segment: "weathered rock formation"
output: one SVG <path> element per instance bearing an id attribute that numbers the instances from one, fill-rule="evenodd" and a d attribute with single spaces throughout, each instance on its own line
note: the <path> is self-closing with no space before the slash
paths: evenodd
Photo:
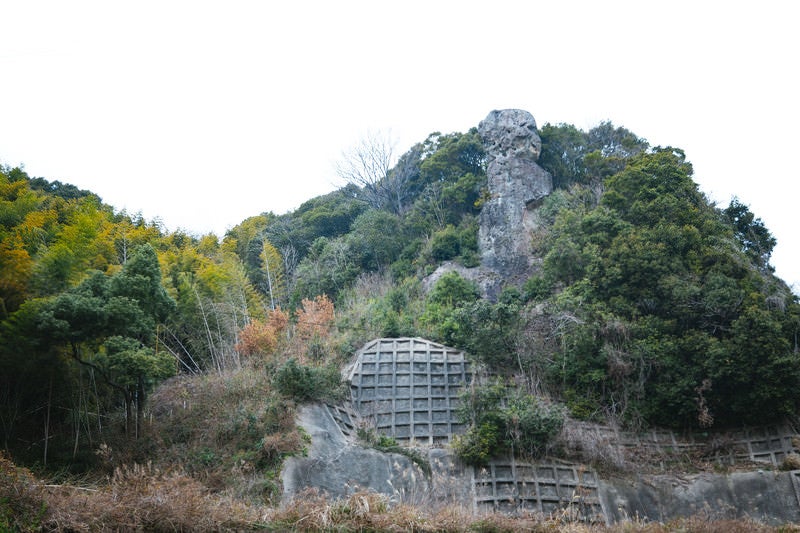
<path id="1" fill-rule="evenodd" d="M 391 496 L 426 492 L 429 487 L 429 481 L 421 470 L 408 458 L 399 454 L 384 453 L 357 444 L 355 440 L 345 435 L 326 407 L 319 405 L 310 405 L 301 409 L 297 422 L 311 437 L 311 444 L 305 457 L 288 457 L 284 466 L 282 477 L 285 496 L 292 497 L 306 488 L 317 488 L 333 498 L 345 497 L 359 490 L 370 490 Z"/>
<path id="2" fill-rule="evenodd" d="M 493 110 L 479 125 L 478 130 L 486 149 L 489 198 L 482 207 L 479 223 L 479 248 L 481 255 L 481 266 L 468 269 L 449 262 L 442 265 L 423 282 L 427 291 L 445 272 L 456 271 L 463 277 L 476 283 L 487 298 L 495 300 L 503 286 L 511 284 L 520 285 L 529 277 L 541 259 L 531 253 L 531 231 L 536 227 L 536 217 L 532 214 L 542 200 L 552 192 L 552 176 L 537 164 L 541 148 L 541 141 L 538 135 L 534 117 L 527 111 L 515 109 Z"/>
<path id="3" fill-rule="evenodd" d="M 535 119 L 529 112 L 517 109 L 493 110 L 479 125 L 478 130 L 486 147 L 488 187 L 490 198 L 484 205 L 480 215 L 479 244 L 481 255 L 481 266 L 495 273 L 506 283 L 518 283 L 525 280 L 530 274 L 535 261 L 531 253 L 530 234 L 532 227 L 531 211 L 552 191 L 552 176 L 537 164 L 541 148 L 541 141 L 537 133 Z"/>
<path id="4" fill-rule="evenodd" d="M 706 473 L 678 476 L 647 476 L 634 481 L 618 479 L 599 482 L 598 492 L 607 522 L 612 523 L 634 518 L 656 521 L 667 521 L 680 517 L 699 516 L 714 520 L 749 518 L 771 525 L 792 524 L 800 519 L 800 472 L 759 471 L 738 472 L 725 475 Z"/>

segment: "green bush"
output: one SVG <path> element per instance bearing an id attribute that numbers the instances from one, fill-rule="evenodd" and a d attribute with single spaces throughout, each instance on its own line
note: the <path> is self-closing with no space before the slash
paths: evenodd
<path id="1" fill-rule="evenodd" d="M 443 229 L 434 233 L 431 239 L 430 250 L 431 258 L 437 261 L 443 261 L 451 259 L 460 254 L 460 248 L 459 235 L 454 226 L 448 225 Z"/>
<path id="2" fill-rule="evenodd" d="M 292 358 L 277 369 L 272 382 L 276 390 L 281 394 L 298 402 L 307 402 L 324 400 L 330 401 L 342 396 L 342 383 L 341 376 L 337 368 L 332 365 L 321 367 L 313 367 L 300 364 Z"/>
<path id="3" fill-rule="evenodd" d="M 545 453 L 553 438 L 557 436 L 563 426 L 565 418 L 564 410 L 558 406 L 550 404 L 546 404 L 534 396 L 518 394 L 510 399 L 503 411 L 503 418 L 506 429 L 508 443 L 513 445 L 516 452 L 524 456 L 537 457 Z"/>
<path id="4" fill-rule="evenodd" d="M 526 281 L 523 287 L 524 296 L 523 297 L 525 301 L 542 301 L 553 293 L 553 285 L 552 281 L 542 276 L 533 276 Z"/>
<path id="5" fill-rule="evenodd" d="M 445 305 L 451 307 L 457 307 L 478 300 L 480 296 L 479 289 L 475 283 L 464 278 L 456 272 L 447 272 L 440 277 L 429 294 L 428 299 L 430 303 Z"/>
<path id="6" fill-rule="evenodd" d="M 465 434 L 456 436 L 453 440 L 452 445 L 453 449 L 458 457 L 468 465 L 479 466 L 485 466 L 491 458 L 499 453 L 502 449 L 502 443 L 497 426 L 488 422 L 477 426 L 473 426 L 468 429 Z"/>
<path id="7" fill-rule="evenodd" d="M 452 445 L 456 455 L 469 465 L 484 466 L 491 458 L 507 451 L 511 451 L 515 454 L 534 458 L 544 454 L 553 440 L 561 430 L 565 419 L 564 409 L 558 406 L 545 403 L 533 396 L 504 386 L 499 380 L 489 384 L 471 388 L 462 395 L 462 405 L 458 413 L 462 423 L 468 424 L 468 429 L 464 434 L 455 438 Z"/>

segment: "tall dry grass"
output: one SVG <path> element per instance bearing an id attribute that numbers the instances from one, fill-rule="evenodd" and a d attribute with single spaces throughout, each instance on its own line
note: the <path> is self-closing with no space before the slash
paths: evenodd
<path id="1" fill-rule="evenodd" d="M 215 495 L 196 479 L 177 471 L 162 471 L 150 465 L 134 465 L 117 469 L 109 482 L 105 485 L 94 488 L 65 486 L 48 486 L 46 498 L 48 509 L 42 524 L 42 530 L 59 531 L 166 531 L 199 532 L 253 530 L 262 527 L 263 509 L 240 501 Z"/>
<path id="2" fill-rule="evenodd" d="M 37 529 L 47 508 L 45 501 L 45 493 L 42 485 L 29 470 L 16 465 L 0 450 L 0 531 L 33 531 Z"/>
<path id="3" fill-rule="evenodd" d="M 519 531 L 559 533 L 632 532 L 658 533 L 693 532 L 703 533 L 800 532 L 800 525 L 772 527 L 747 519 L 710 521 L 701 517 L 684 518 L 665 523 L 649 523 L 639 519 L 609 526 L 569 521 L 570 513 L 555 513 L 549 516 L 534 514 L 513 517 L 500 514 L 473 515 L 470 510 L 457 505 L 435 506 L 398 504 L 391 505 L 388 497 L 369 492 L 358 492 L 344 499 L 332 501 L 313 490 L 306 491 L 280 508 L 250 503 L 226 494 L 215 493 L 198 480 L 177 470 L 162 470 L 151 465 L 135 465 L 117 468 L 108 481 L 93 486 L 47 485 L 26 470 L 18 467 L 5 457 L 0 457 L 0 531 L 64 531 L 77 532 L 132 531 L 208 532 L 225 531 L 325 531 L 348 532 L 380 531 L 455 532 L 515 532 Z"/>
<path id="4" fill-rule="evenodd" d="M 271 388 L 268 369 L 254 364 L 245 364 L 241 369 L 217 374 L 176 378 L 160 387 L 150 398 L 152 415 L 145 452 L 134 458 L 139 462 L 152 461 L 161 468 L 177 467 L 215 490 L 228 492 L 256 503 L 268 502 L 280 497 L 281 490 L 278 473 L 285 456 L 301 452 L 306 444 L 303 436 L 294 425 L 295 407 L 293 403 L 281 397 Z"/>

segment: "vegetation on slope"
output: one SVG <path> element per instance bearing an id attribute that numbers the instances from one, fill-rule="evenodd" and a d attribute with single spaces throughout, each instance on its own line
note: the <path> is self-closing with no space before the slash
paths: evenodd
<path id="1" fill-rule="evenodd" d="M 556 189 L 538 210 L 531 251 L 543 260 L 541 268 L 521 287 L 507 287 L 496 302 L 482 299 L 476 286 L 454 273 L 443 275 L 430 291 L 423 290 L 423 279 L 447 260 L 468 268 L 478 266 L 478 214 L 487 195 L 483 148 L 476 131 L 432 135 L 403 154 L 393 168 L 307 202 L 291 213 L 257 215 L 232 228 L 221 242 L 215 237 L 164 232 L 158 225 L 113 209 L 87 190 L 28 176 L 19 168 L 0 168 L 0 418 L 4 449 L 19 463 L 61 475 L 105 471 L 151 460 L 160 473 L 175 470 L 208 488 L 252 506 L 274 501 L 280 491 L 275 476 L 285 455 L 303 451 L 305 439 L 290 423 L 296 402 L 335 397 L 339 389 L 338 366 L 365 342 L 377 336 L 421 336 L 463 349 L 500 378 L 493 402 L 466 402 L 465 419 L 473 425 L 459 446 L 478 463 L 503 450 L 539 454 L 563 419 L 562 403 L 573 417 L 615 421 L 635 428 L 658 423 L 679 428 L 720 428 L 796 416 L 800 399 L 800 306 L 791 291 L 773 275 L 768 259 L 776 242 L 761 221 L 736 198 L 724 210 L 710 204 L 692 180 L 692 169 L 680 149 L 654 147 L 627 130 L 604 123 L 586 133 L 566 124 L 543 126 L 540 164 L 552 173 Z"/>

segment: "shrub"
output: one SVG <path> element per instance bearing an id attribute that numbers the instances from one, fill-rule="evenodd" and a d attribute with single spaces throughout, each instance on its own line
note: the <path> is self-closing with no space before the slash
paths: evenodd
<path id="1" fill-rule="evenodd" d="M 117 468 L 108 484 L 85 493 L 67 485 L 60 490 L 54 490 L 49 497 L 53 507 L 47 514 L 43 529 L 57 531 L 234 531 L 251 530 L 262 527 L 258 510 L 245 504 L 211 494 L 203 484 L 181 472 L 163 471 L 149 465 L 134 465 Z"/>
<path id="2" fill-rule="evenodd" d="M 800 470 L 800 454 L 796 453 L 789 453 L 784 459 L 780 466 L 781 470 L 787 471 Z"/>
<path id="3" fill-rule="evenodd" d="M 531 395 L 509 390 L 499 380 L 491 384 L 473 387 L 461 396 L 462 404 L 458 414 L 462 423 L 469 424 L 469 428 L 464 435 L 454 439 L 453 448 L 457 455 L 466 463 L 477 466 L 485 465 L 490 458 L 508 450 L 527 457 L 536 457 L 542 455 L 560 432 L 565 420 L 564 408 L 546 403 Z"/>
<path id="4" fill-rule="evenodd" d="M 320 401 L 322 400 L 331 401 L 342 396 L 342 380 L 338 370 L 335 366 L 329 365 L 322 367 L 315 367 L 298 364 L 295 359 L 291 358 L 278 369 L 273 378 L 273 386 L 282 395 L 300 402 Z"/>
<path id="5" fill-rule="evenodd" d="M 27 469 L 18 467 L 0 451 L 0 531 L 35 531 L 39 530 L 46 508 L 43 491 L 41 485 Z"/>
<path id="6" fill-rule="evenodd" d="M 447 272 L 436 282 L 428 297 L 430 303 L 456 307 L 479 300 L 480 292 L 477 286 L 474 282 L 465 279 L 456 272 Z"/>
<path id="7" fill-rule="evenodd" d="M 553 290 L 553 285 L 552 281 L 545 277 L 541 276 L 533 276 L 526 281 L 523 288 L 524 296 L 525 301 L 532 301 L 536 302 L 541 301 L 550 296 Z"/>
<path id="8" fill-rule="evenodd" d="M 478 426 L 472 426 L 462 435 L 455 436 L 452 442 L 452 447 L 458 457 L 468 465 L 479 466 L 485 466 L 491 458 L 499 453 L 502 449 L 502 444 L 499 433 L 498 427 L 494 424 L 486 422 Z"/>
<path id="9" fill-rule="evenodd" d="M 323 294 L 315 297 L 315 300 L 303 299 L 301 303 L 302 307 L 295 312 L 297 321 L 295 329 L 295 334 L 300 341 L 306 342 L 315 338 L 322 339 L 326 339 L 329 335 L 334 322 L 334 305 L 327 295 Z"/>
<path id="10" fill-rule="evenodd" d="M 403 455 L 409 459 L 415 464 L 429 477 L 432 475 L 432 468 L 430 463 L 426 456 L 416 449 L 402 446 L 397 442 L 395 438 L 379 433 L 374 429 L 366 427 L 359 427 L 357 430 L 357 436 L 365 445 L 385 453 L 394 453 Z"/>
<path id="11" fill-rule="evenodd" d="M 443 261 L 451 259 L 460 254 L 460 247 L 459 236 L 454 226 L 448 225 L 443 229 L 434 233 L 431 239 L 430 250 L 431 258 L 437 261 Z"/>
<path id="12" fill-rule="evenodd" d="M 266 355 L 273 353 L 277 345 L 277 340 L 276 331 L 268 324 L 258 320 L 253 320 L 239 331 L 239 341 L 234 347 L 240 354 L 245 356 Z"/>
<path id="13" fill-rule="evenodd" d="M 509 400 L 507 405 L 503 410 L 503 418 L 508 436 L 509 444 L 513 444 L 518 452 L 528 456 L 535 457 L 542 455 L 547 449 L 554 437 L 558 435 L 563 426 L 565 418 L 563 409 L 553 404 L 548 404 L 533 396 L 517 394 Z"/>

